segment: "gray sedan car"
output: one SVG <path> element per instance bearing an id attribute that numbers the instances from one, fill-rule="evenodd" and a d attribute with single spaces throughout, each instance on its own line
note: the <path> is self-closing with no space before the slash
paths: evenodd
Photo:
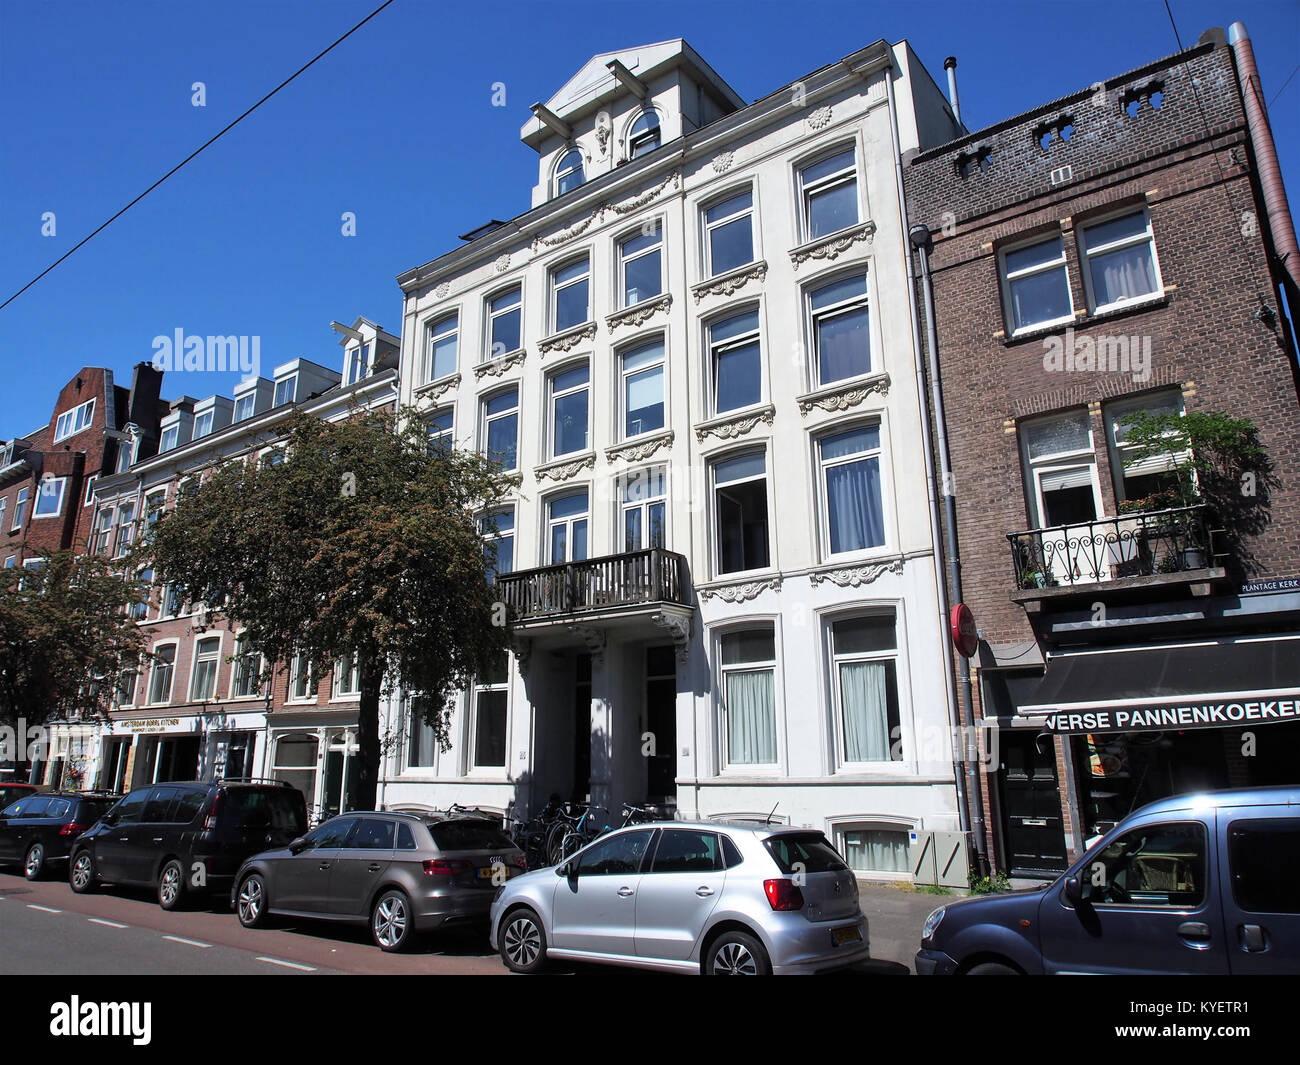
<path id="1" fill-rule="evenodd" d="M 386 812 L 350 812 L 331 819 L 284 849 L 265 852 L 248 859 L 236 875 L 231 901 L 242 925 L 251 928 L 262 926 L 275 914 L 369 925 L 376 944 L 389 953 L 404 950 L 417 932 L 435 930 L 453 922 L 486 921 L 494 890 L 525 870 L 524 855 L 493 821 L 472 819 L 435 820 L 410 814 Z"/>
<path id="2" fill-rule="evenodd" d="M 866 920 L 860 912 L 856 877 L 821 832 L 809 829 L 748 823 L 674 822 L 626 828 L 598 839 L 559 866 L 528 873 L 501 887 L 491 906 L 490 941 L 512 971 L 537 972 L 549 959 L 564 958 L 692 973 L 742 975 L 813 973 L 853 964 L 868 957 Z"/>

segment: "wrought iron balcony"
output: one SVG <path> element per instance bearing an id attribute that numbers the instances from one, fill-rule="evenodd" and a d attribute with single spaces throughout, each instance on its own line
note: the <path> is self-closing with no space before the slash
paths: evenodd
<path id="1" fill-rule="evenodd" d="M 1206 506 L 1202 505 L 1130 514 L 1088 522 L 1006 534 L 1011 550 L 1017 589 L 1023 590 L 1046 589 L 1206 570 L 1214 565 L 1212 534 L 1206 523 Z"/>
<path id="2" fill-rule="evenodd" d="M 690 599 L 684 556 L 660 548 L 653 548 L 499 575 L 495 581 L 501 597 L 517 621 L 614 609 L 623 607 L 669 603 L 689 607 Z"/>

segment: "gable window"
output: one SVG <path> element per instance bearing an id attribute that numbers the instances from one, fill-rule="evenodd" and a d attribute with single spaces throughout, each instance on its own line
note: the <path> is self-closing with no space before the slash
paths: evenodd
<path id="1" fill-rule="evenodd" d="M 180 429 L 179 424 L 174 424 L 163 429 L 161 434 L 159 446 L 159 454 L 174 449 L 178 443 Z"/>
<path id="2" fill-rule="evenodd" d="M 869 373 L 871 369 L 870 329 L 867 278 L 865 274 L 856 274 L 814 289 L 809 295 L 816 366 L 816 381 L 820 386 Z"/>
<path id="3" fill-rule="evenodd" d="M 870 615 L 833 622 L 830 633 L 837 749 L 842 763 L 859 763 L 901 760 L 903 754 L 900 733 L 896 662 L 898 645 L 895 616 L 892 611 L 887 614 Z"/>
<path id="4" fill-rule="evenodd" d="M 830 554 L 858 551 L 882 545 L 885 541 L 880 476 L 880 433 L 878 427 L 863 427 L 823 438 L 818 442 L 821 487 L 824 493 L 827 533 L 826 545 Z"/>
<path id="5" fill-rule="evenodd" d="M 33 519 L 59 516 L 62 511 L 62 506 L 67 484 L 67 478 L 56 478 L 49 477 L 40 479 L 33 512 Z"/>
<path id="6" fill-rule="evenodd" d="M 773 626 L 769 624 L 722 635 L 720 643 L 720 664 L 725 756 L 727 765 L 753 765 L 777 763 L 777 742 L 775 706 L 775 654 Z"/>
<path id="7" fill-rule="evenodd" d="M 489 303 L 489 359 L 498 358 L 519 350 L 521 346 L 521 289 L 517 286 L 491 299 Z"/>
<path id="8" fill-rule="evenodd" d="M 289 684 L 289 700 L 294 701 L 309 701 L 316 699 L 318 687 L 313 674 L 312 665 L 308 656 L 302 653 L 297 653 L 294 657 L 291 666 L 291 672 Z"/>
<path id="9" fill-rule="evenodd" d="M 589 285 L 590 267 L 589 258 L 584 257 L 552 271 L 553 315 L 554 332 L 561 332 L 587 322 L 589 318 Z"/>
<path id="10" fill-rule="evenodd" d="M 579 149 L 573 148 L 564 154 L 557 165 L 555 178 L 557 195 L 562 195 L 581 186 L 585 181 L 582 155 Z"/>
<path id="11" fill-rule="evenodd" d="M 758 310 L 754 309 L 715 323 L 709 327 L 712 380 L 713 413 L 720 414 L 759 403 L 762 395 L 762 373 Z"/>
<path id="12" fill-rule="evenodd" d="M 767 568 L 769 564 L 768 509 L 765 454 L 752 453 L 717 462 L 713 466 L 715 517 L 717 533 L 717 572 L 722 574 Z"/>
<path id="13" fill-rule="evenodd" d="M 1149 215 L 1145 208 L 1134 212 L 1081 227 L 1081 242 L 1084 258 L 1084 275 L 1092 311 L 1102 311 L 1155 296 L 1163 291 Z"/>
<path id="14" fill-rule="evenodd" d="M 345 358 L 345 370 L 343 384 L 348 385 L 357 383 L 366 376 L 369 368 L 370 354 L 370 346 L 369 343 L 347 350 Z"/>
<path id="15" fill-rule="evenodd" d="M 119 473 L 124 472 L 130 467 L 134 457 L 134 451 L 138 444 L 138 437 L 132 436 L 127 440 L 117 441 L 117 450 L 115 468 L 115 472 Z"/>
<path id="16" fill-rule="evenodd" d="M 664 427 L 664 374 L 665 370 L 664 343 L 661 338 L 625 351 L 621 356 L 622 394 L 625 439 L 658 430 Z"/>
<path id="17" fill-rule="evenodd" d="M 584 450 L 588 447 L 589 366 L 583 365 L 553 375 L 548 379 L 551 397 L 550 410 L 552 419 L 551 456 L 556 457 Z"/>
<path id="18" fill-rule="evenodd" d="M 805 238 L 809 240 L 844 229 L 857 223 L 859 218 L 855 149 L 849 148 L 805 166 L 798 172 Z"/>
<path id="19" fill-rule="evenodd" d="M 1172 449 L 1166 453 L 1124 465 L 1134 450 L 1128 439 L 1130 428 L 1125 419 L 1139 411 L 1153 415 L 1182 414 L 1184 409 L 1182 393 L 1177 389 L 1129 400 L 1119 401 L 1107 405 L 1104 412 L 1108 438 L 1111 466 L 1117 501 L 1130 502 L 1156 497 L 1154 509 L 1165 509 L 1177 495 L 1176 466 L 1185 465 L 1190 456 L 1186 451 Z"/>
<path id="20" fill-rule="evenodd" d="M 24 524 L 26 517 L 26 510 L 29 498 L 30 489 L 24 486 L 17 494 L 15 501 L 13 523 L 11 529 L 16 530 L 20 529 Z"/>
<path id="21" fill-rule="evenodd" d="M 91 399 L 80 405 L 59 415 L 56 421 L 54 440 L 56 443 L 89 427 L 92 424 L 95 400 Z"/>
<path id="22" fill-rule="evenodd" d="M 620 478 L 620 495 L 622 519 L 623 551 L 630 552 L 650 548 L 663 548 L 666 544 L 666 510 L 665 471 L 664 466 L 631 472 Z"/>
<path id="23" fill-rule="evenodd" d="M 656 219 L 649 231 L 643 231 L 621 242 L 619 246 L 619 265 L 623 306 L 629 307 L 662 293 L 662 228 Z"/>
<path id="24" fill-rule="evenodd" d="M 335 698 L 360 695 L 360 685 L 359 655 L 355 652 L 351 652 L 337 660 L 334 672 L 334 694 Z"/>
<path id="25" fill-rule="evenodd" d="M 208 435 L 212 432 L 214 421 L 214 411 L 210 410 L 197 415 L 195 419 L 191 438 L 195 440 Z"/>
<path id="26" fill-rule="evenodd" d="M 454 411 L 451 407 L 430 416 L 427 422 L 428 440 L 430 447 L 438 447 L 449 449 L 454 445 Z"/>
<path id="27" fill-rule="evenodd" d="M 560 564 L 571 561 L 579 561 L 587 558 L 588 507 L 588 492 L 585 489 L 554 498 L 547 504 L 548 533 L 550 564 Z"/>
<path id="28" fill-rule="evenodd" d="M 192 668 L 190 694 L 190 702 L 210 701 L 214 695 L 219 665 L 221 638 L 217 637 L 202 638 L 196 642 L 194 661 Z"/>
<path id="29" fill-rule="evenodd" d="M 1020 432 L 1023 454 L 1028 470 L 1026 484 L 1030 487 L 1032 516 L 1036 527 L 1047 528 L 1095 522 L 1102 508 L 1089 415 L 1085 408 L 1066 413 L 1023 423 Z"/>
<path id="30" fill-rule="evenodd" d="M 1073 309 L 1062 237 L 1058 234 L 1046 240 L 1002 251 L 999 255 L 1004 302 L 1009 316 L 1008 327 L 1012 334 L 1046 325 L 1073 320 Z"/>
<path id="31" fill-rule="evenodd" d="M 153 662 L 151 668 L 148 702 L 154 704 L 170 702 L 176 653 L 176 644 L 170 644 L 155 649 Z"/>
<path id="32" fill-rule="evenodd" d="M 752 262 L 754 258 L 753 233 L 753 193 L 751 189 L 708 208 L 705 213 L 705 223 L 708 276 L 716 276 Z"/>
<path id="33" fill-rule="evenodd" d="M 422 380 L 427 383 L 450 376 L 456 372 L 458 361 L 458 313 L 452 313 L 437 319 L 429 326 Z"/>
<path id="34" fill-rule="evenodd" d="M 513 571 L 515 514 L 513 506 L 491 512 L 479 520 L 479 531 L 487 543 L 494 545 L 496 550 L 495 565 L 489 568 L 489 580 L 494 580 L 496 575 Z M 488 549 L 485 543 L 485 554 Z"/>
<path id="35" fill-rule="evenodd" d="M 659 116 L 653 111 L 646 111 L 637 118 L 628 133 L 628 159 L 635 159 L 658 148 L 661 143 L 661 132 Z"/>
<path id="36" fill-rule="evenodd" d="M 298 377 L 294 374 L 276 381 L 273 399 L 273 406 L 278 407 L 295 402 Z"/>
<path id="37" fill-rule="evenodd" d="M 251 652 L 249 637 L 245 634 L 241 634 L 236 638 L 235 657 L 232 685 L 232 698 L 247 698 L 259 695 L 261 691 L 262 656 Z"/>
<path id="38" fill-rule="evenodd" d="M 518 391 L 516 387 L 483 400 L 485 450 L 487 457 L 497 460 L 503 472 L 517 469 L 518 414 Z"/>
<path id="39" fill-rule="evenodd" d="M 236 399 L 233 412 L 233 422 L 241 422 L 254 416 L 256 405 L 256 392 L 250 392 Z"/>
<path id="40" fill-rule="evenodd" d="M 491 671 L 475 679 L 474 692 L 473 734 L 471 741 L 474 768 L 502 768 L 506 765 L 508 704 L 508 656 L 504 655 Z"/>

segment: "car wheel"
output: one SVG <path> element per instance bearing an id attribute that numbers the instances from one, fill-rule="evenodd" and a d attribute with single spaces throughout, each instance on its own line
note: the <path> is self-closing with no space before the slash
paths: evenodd
<path id="1" fill-rule="evenodd" d="M 69 881 L 71 889 L 74 893 L 88 893 L 94 891 L 98 885 L 93 856 L 87 850 L 82 850 L 73 856 L 69 871 Z"/>
<path id="2" fill-rule="evenodd" d="M 506 966 L 514 972 L 527 974 L 539 972 L 546 964 L 546 937 L 540 918 L 529 908 L 519 908 L 507 914 L 501 925 L 499 953 Z"/>
<path id="3" fill-rule="evenodd" d="M 268 922 L 266 885 L 264 878 L 259 874 L 252 874 L 241 882 L 237 895 L 236 908 L 239 921 L 246 928 L 254 928 L 265 927 Z"/>
<path id="4" fill-rule="evenodd" d="M 967 975 L 1021 975 L 1016 969 L 1005 964 L 993 962 L 986 962 L 974 966 L 967 971 Z"/>
<path id="5" fill-rule="evenodd" d="M 45 856 L 43 844 L 34 843 L 27 852 L 24 862 L 24 874 L 27 880 L 34 881 L 40 878 L 44 871 Z"/>
<path id="6" fill-rule="evenodd" d="M 159 875 L 157 890 L 157 896 L 160 907 L 165 910 L 170 911 L 181 909 L 186 901 L 185 871 L 181 861 L 173 859 L 165 863 Z"/>
<path id="7" fill-rule="evenodd" d="M 727 932 L 712 942 L 708 950 L 705 971 L 706 975 L 770 975 L 771 967 L 767 954 L 761 943 L 753 936 L 740 932 Z"/>
<path id="8" fill-rule="evenodd" d="M 406 894 L 399 890 L 390 890 L 383 893 L 376 902 L 371 916 L 371 931 L 376 944 L 384 951 L 393 953 L 405 950 L 411 941 L 413 932 L 411 904 Z"/>

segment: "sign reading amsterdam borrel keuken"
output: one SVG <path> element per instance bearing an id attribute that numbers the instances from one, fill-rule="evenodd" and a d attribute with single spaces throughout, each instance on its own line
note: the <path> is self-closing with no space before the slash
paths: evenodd
<path id="1" fill-rule="evenodd" d="M 1048 730 L 1055 733 L 1154 731 L 1224 727 L 1247 724 L 1261 724 L 1300 719 L 1300 691 L 1288 693 L 1288 698 L 1198 703 L 1190 705 L 1171 702 L 1139 707 L 1105 707 L 1078 711 L 1062 710 L 1039 718 Z"/>

